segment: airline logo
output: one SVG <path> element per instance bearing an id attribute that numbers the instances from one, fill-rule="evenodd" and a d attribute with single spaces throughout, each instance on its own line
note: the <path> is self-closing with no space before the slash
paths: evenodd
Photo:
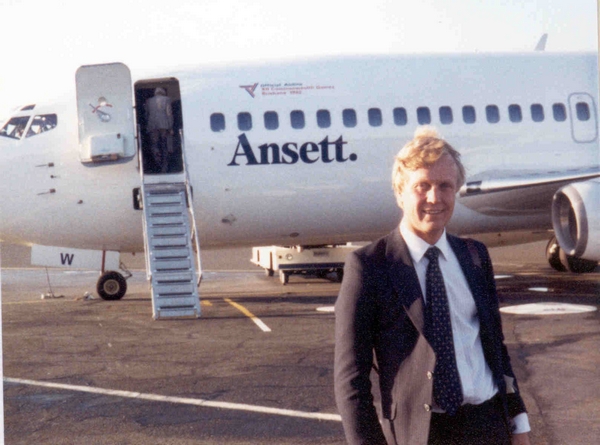
<path id="1" fill-rule="evenodd" d="M 252 98 L 255 98 L 255 91 L 258 85 L 258 83 L 254 83 L 253 85 L 240 85 L 240 87 L 248 92 Z"/>
<path id="2" fill-rule="evenodd" d="M 260 145 L 256 148 L 252 147 L 245 133 L 238 135 L 238 142 L 232 159 L 228 166 L 253 165 L 267 165 L 294 164 L 301 162 L 307 164 L 313 164 L 317 162 L 328 163 L 336 162 L 343 163 L 348 161 L 355 162 L 359 157 L 354 153 L 348 154 L 344 152 L 347 141 L 343 141 L 343 135 L 334 141 L 330 141 L 328 135 L 318 143 L 309 141 L 304 143 L 288 142 L 281 145 L 274 143 L 267 143 Z"/>
<path id="3" fill-rule="evenodd" d="M 102 96 L 98 98 L 98 105 L 94 106 L 93 104 L 89 104 L 92 109 L 92 114 L 96 114 L 102 122 L 109 122 L 111 118 L 110 114 L 105 111 L 101 110 L 101 108 L 112 108 L 113 106 L 107 101 L 105 97 Z"/>
<path id="4" fill-rule="evenodd" d="M 308 94 L 326 94 L 335 90 L 335 86 L 330 84 L 324 83 L 308 84 L 301 82 L 288 82 L 266 83 L 258 83 L 246 85 L 239 85 L 239 88 L 243 89 L 254 99 L 258 93 L 262 96 L 295 97 Z M 260 90 L 257 92 L 257 87 Z"/>

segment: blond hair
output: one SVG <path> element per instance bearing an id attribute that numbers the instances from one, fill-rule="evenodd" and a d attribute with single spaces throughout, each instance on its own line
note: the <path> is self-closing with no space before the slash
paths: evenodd
<path id="1" fill-rule="evenodd" d="M 392 188 L 396 194 L 401 193 L 406 182 L 407 178 L 406 171 L 413 171 L 423 168 L 429 167 L 439 160 L 443 156 L 448 155 L 454 160 L 458 169 L 457 189 L 461 187 L 465 182 L 466 174 L 465 169 L 460 159 L 460 153 L 438 135 L 437 131 L 433 127 L 425 126 L 423 127 L 418 127 L 414 134 L 414 138 L 403 147 L 396 156 L 392 173 Z"/>

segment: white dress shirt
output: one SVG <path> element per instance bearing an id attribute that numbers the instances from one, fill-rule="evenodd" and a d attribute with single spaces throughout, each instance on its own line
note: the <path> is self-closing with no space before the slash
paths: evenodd
<path id="1" fill-rule="evenodd" d="M 463 393 L 463 404 L 480 404 L 492 398 L 499 391 L 494 382 L 492 373 L 485 360 L 479 332 L 480 324 L 474 299 L 458 260 L 448 242 L 445 232 L 435 245 L 441 252 L 438 259 L 440 269 L 444 278 L 444 282 L 448 299 L 457 366 Z M 424 255 L 431 245 L 419 237 L 401 222 L 400 231 L 412 258 L 424 299 L 426 294 L 425 286 L 427 265 L 429 261 Z M 529 421 L 526 412 L 516 416 L 513 421 L 515 427 L 512 433 L 522 433 L 530 431 Z"/>

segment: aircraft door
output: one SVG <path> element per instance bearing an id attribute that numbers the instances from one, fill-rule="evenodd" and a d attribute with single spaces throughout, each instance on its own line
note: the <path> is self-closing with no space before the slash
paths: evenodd
<path id="1" fill-rule="evenodd" d="M 136 152 L 136 148 L 131 75 L 127 66 L 121 63 L 80 66 L 76 74 L 76 83 L 80 156 L 81 162 L 86 163 L 113 161 L 134 156 Z"/>
<path id="2" fill-rule="evenodd" d="M 593 98 L 589 95 L 585 93 L 574 93 L 569 96 L 569 104 L 571 120 L 572 133 L 573 139 L 577 142 L 591 142 L 597 139 L 597 135 L 598 127 L 596 109 Z"/>

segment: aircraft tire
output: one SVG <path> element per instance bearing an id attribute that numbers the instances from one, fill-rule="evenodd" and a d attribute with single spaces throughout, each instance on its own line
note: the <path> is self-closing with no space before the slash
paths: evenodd
<path id="1" fill-rule="evenodd" d="M 265 268 L 265 273 L 267 277 L 273 277 L 274 273 L 274 270 L 272 269 L 267 268 L 266 270 Z"/>
<path id="2" fill-rule="evenodd" d="M 317 278 L 327 278 L 327 276 L 329 272 L 328 270 L 316 270 L 315 274 Z"/>
<path id="3" fill-rule="evenodd" d="M 279 271 L 279 276 L 281 284 L 284 285 L 288 284 L 289 280 L 289 274 L 285 272 L 282 270 Z"/>
<path id="4" fill-rule="evenodd" d="M 120 300 L 125 294 L 127 290 L 127 283 L 124 277 L 119 273 L 115 271 L 106 271 L 98 280 L 96 288 L 100 297 L 105 300 Z"/>
<path id="5" fill-rule="evenodd" d="M 598 267 L 598 262 L 584 259 L 565 254 L 561 248 L 561 262 L 566 265 L 566 269 L 570 272 L 577 273 L 589 273 L 594 271 Z"/>
<path id="6" fill-rule="evenodd" d="M 546 257 L 548 262 L 551 267 L 557 271 L 562 272 L 568 271 L 566 267 L 561 260 L 561 249 L 557 241 L 556 237 L 552 237 L 549 241 L 546 248 Z"/>

